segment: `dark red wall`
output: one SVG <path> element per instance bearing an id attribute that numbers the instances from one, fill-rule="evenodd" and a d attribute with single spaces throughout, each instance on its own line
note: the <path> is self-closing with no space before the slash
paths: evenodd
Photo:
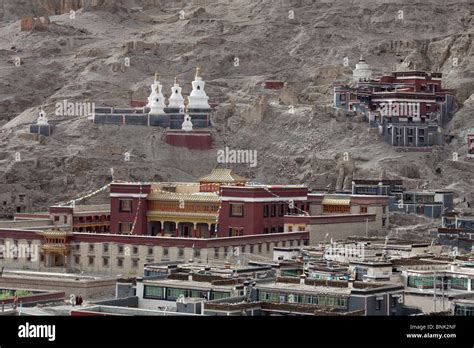
<path id="1" fill-rule="evenodd" d="M 212 149 L 212 137 L 210 132 L 194 131 L 190 132 L 170 131 L 166 131 L 166 143 L 170 145 L 175 146 L 185 147 L 189 149 L 196 150 L 207 150 Z"/>
<path id="2" fill-rule="evenodd" d="M 126 197 L 127 194 L 140 194 L 140 185 L 124 185 L 112 184 L 110 190 L 111 194 L 116 193 L 123 194 L 125 197 L 111 197 L 110 229 L 110 233 L 115 234 L 119 234 L 119 223 L 124 222 L 129 222 L 133 224 L 138 209 L 137 220 L 133 234 L 140 235 L 147 235 L 147 219 L 146 215 L 147 211 L 147 202 L 146 197 L 139 198 L 137 197 Z M 120 199 L 132 199 L 132 212 L 120 212 L 120 205 L 119 203 Z M 141 194 L 148 194 L 150 191 L 150 184 L 143 184 L 141 190 Z"/>
<path id="3" fill-rule="evenodd" d="M 294 188 L 272 187 L 266 190 L 259 187 L 223 187 L 221 191 L 223 197 L 227 198 L 221 202 L 221 208 L 219 214 L 218 237 L 225 237 L 229 236 L 229 227 L 243 227 L 243 234 L 247 235 L 264 234 L 264 228 L 268 228 L 268 233 L 271 233 L 271 227 L 275 228 L 274 233 L 278 233 L 278 228 L 284 228 L 284 215 L 290 213 L 302 214 L 302 212 L 297 210 L 289 211 L 289 198 L 296 197 L 307 197 L 307 188 Z M 230 217 L 230 205 L 234 203 L 244 204 L 244 217 Z M 244 202 L 244 198 L 265 198 L 272 199 L 277 198 L 273 195 L 276 195 L 282 199 L 274 202 Z M 308 211 L 308 201 L 294 201 L 298 208 Z M 264 217 L 264 206 L 269 205 L 268 217 Z M 272 217 L 272 206 L 276 204 L 276 216 Z M 280 205 L 284 206 L 283 216 L 280 216 Z"/>

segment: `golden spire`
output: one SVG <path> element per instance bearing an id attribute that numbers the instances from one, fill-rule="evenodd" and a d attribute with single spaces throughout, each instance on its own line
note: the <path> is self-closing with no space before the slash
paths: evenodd
<path id="1" fill-rule="evenodd" d="M 157 72 L 155 72 L 155 76 L 154 79 L 155 77 L 155 81 L 156 83 L 159 79 L 159 73 Z"/>
<path id="2" fill-rule="evenodd" d="M 201 68 L 200 65 L 197 65 L 196 69 L 196 73 L 195 77 L 199 77 L 200 76 L 200 72 Z"/>
<path id="3" fill-rule="evenodd" d="M 174 84 L 178 84 L 178 79 L 179 78 L 175 77 L 174 82 Z"/>

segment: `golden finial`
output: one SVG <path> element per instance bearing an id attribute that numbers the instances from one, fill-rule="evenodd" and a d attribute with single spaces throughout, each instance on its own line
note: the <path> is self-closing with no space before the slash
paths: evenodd
<path id="1" fill-rule="evenodd" d="M 200 76 L 200 72 L 201 68 L 200 65 L 197 65 L 196 70 L 196 75 L 194 76 L 199 77 Z"/>
<path id="2" fill-rule="evenodd" d="M 155 72 L 155 81 L 156 83 L 159 79 L 159 73 L 157 72 Z"/>
<path id="3" fill-rule="evenodd" d="M 176 84 L 178 84 L 178 79 L 179 78 L 175 77 L 174 82 Z"/>

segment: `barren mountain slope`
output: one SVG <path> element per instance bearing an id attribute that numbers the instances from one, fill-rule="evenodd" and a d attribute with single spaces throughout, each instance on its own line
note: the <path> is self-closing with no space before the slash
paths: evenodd
<path id="1" fill-rule="evenodd" d="M 474 67 L 472 38 L 473 6 L 466 1 L 413 2 L 339 1 L 222 1 L 200 6 L 178 6 L 178 2 L 158 1 L 134 1 L 37 1 L 35 5 L 11 0 L 0 0 L 0 87 L 0 114 L 11 119 L 3 125 L 0 135 L 0 182 L 4 190 L 28 189 L 37 209 L 101 186 L 110 180 L 110 168 L 114 168 L 115 178 L 127 180 L 194 180 L 218 165 L 216 150 L 225 148 L 258 150 L 258 166 L 228 165 L 250 178 L 269 183 L 306 183 L 312 188 L 322 189 L 350 183 L 352 175 L 378 177 L 384 172 L 387 177 L 404 178 L 410 187 L 450 188 L 470 200 L 474 199 L 474 162 L 466 160 L 465 134 L 469 128 L 474 128 Z M 331 107 L 333 82 L 348 80 L 361 53 L 377 74 L 387 73 L 402 62 L 412 67 L 443 72 L 445 87 L 457 89 L 457 111 L 447 128 L 454 137 L 452 143 L 428 152 L 397 152 L 369 130 L 367 123 L 351 121 Z M 214 116 L 214 151 L 192 151 L 167 145 L 160 128 L 106 126 L 94 125 L 84 117 L 54 116 L 55 103 L 63 100 L 127 106 L 131 99 L 145 99 L 154 73 L 158 69 L 167 96 L 174 77 L 178 76 L 185 95 L 189 94 L 196 64 L 201 64 L 207 93 L 219 105 Z M 40 105 L 45 107 L 50 120 L 58 122 L 55 134 L 39 143 L 21 135 L 35 119 Z M 46 29 L 20 32 L 19 16 L 48 14 L 52 22 Z M 287 80 L 288 88 L 281 95 L 264 92 L 258 84 L 267 79 Z M 155 48 L 148 50 L 127 50 L 127 42 L 157 43 Z M 130 58 L 130 67 L 120 70 L 125 58 Z M 13 59 L 20 56 L 22 65 L 15 68 Z M 123 152 L 131 152 L 131 161 L 124 161 Z M 74 19 L 66 12 L 79 7 Z M 21 161 L 15 161 L 15 153 L 21 153 Z M 343 65 L 345 56 L 349 59 L 349 67 Z M 349 160 L 342 161 L 345 152 Z"/>

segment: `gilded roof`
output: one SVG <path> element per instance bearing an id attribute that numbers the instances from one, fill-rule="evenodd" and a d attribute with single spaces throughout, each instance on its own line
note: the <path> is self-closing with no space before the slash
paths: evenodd
<path id="1" fill-rule="evenodd" d="M 222 183 L 243 182 L 247 182 L 248 180 L 249 179 L 243 177 L 236 174 L 230 169 L 220 168 L 215 168 L 217 169 L 213 169 L 211 173 L 207 175 L 200 178 L 199 179 L 200 182 L 207 182 Z"/>
<path id="2" fill-rule="evenodd" d="M 215 203 L 220 203 L 220 197 L 215 193 L 201 193 L 203 192 L 195 193 L 176 193 L 164 191 L 157 189 L 153 191 L 148 195 L 147 199 L 150 200 L 162 201 L 179 202 L 182 200 L 186 202 L 192 202 Z"/>
<path id="3" fill-rule="evenodd" d="M 342 205 L 347 206 L 345 205 L 350 205 L 350 198 L 327 198 L 325 196 L 322 202 L 323 205 Z"/>
<path id="4" fill-rule="evenodd" d="M 59 230 L 52 229 L 50 230 L 46 230 L 40 233 L 43 235 L 49 237 L 60 237 L 69 236 L 73 234 L 69 231 Z"/>

